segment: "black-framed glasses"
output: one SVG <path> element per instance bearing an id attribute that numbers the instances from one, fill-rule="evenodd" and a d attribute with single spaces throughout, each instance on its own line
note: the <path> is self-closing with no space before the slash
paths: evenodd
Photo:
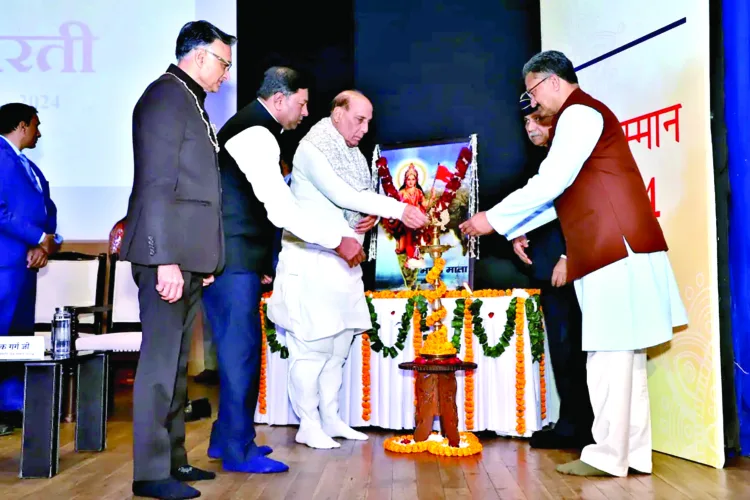
<path id="1" fill-rule="evenodd" d="M 534 95 L 534 90 L 538 87 L 548 79 L 554 75 L 550 74 L 544 78 L 535 85 L 530 89 L 522 93 L 519 100 L 523 105 L 527 100 L 529 105 L 524 105 L 521 109 L 526 109 L 531 106 L 531 99 Z"/>
<path id="2" fill-rule="evenodd" d="M 204 49 L 206 52 L 212 55 L 218 59 L 222 64 L 224 67 L 225 71 L 227 71 L 232 67 L 232 63 L 226 60 L 212 51 L 208 49 Z"/>

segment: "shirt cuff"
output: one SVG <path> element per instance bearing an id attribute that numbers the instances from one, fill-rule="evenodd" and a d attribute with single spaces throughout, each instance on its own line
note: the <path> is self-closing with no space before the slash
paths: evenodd
<path id="1" fill-rule="evenodd" d="M 38 242 L 38 244 L 41 244 L 43 242 L 47 235 L 43 232 Z"/>
<path id="2" fill-rule="evenodd" d="M 564 254 L 563 253 L 560 257 L 560 258 L 565 259 L 567 260 L 567 256 Z"/>

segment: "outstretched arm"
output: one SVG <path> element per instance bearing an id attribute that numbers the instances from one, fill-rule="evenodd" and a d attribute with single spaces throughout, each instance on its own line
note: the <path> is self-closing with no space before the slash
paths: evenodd
<path id="1" fill-rule="evenodd" d="M 487 219 L 494 230 L 510 239 L 536 228 L 556 218 L 553 202 L 559 196 L 574 182 L 585 162 L 591 154 L 603 131 L 603 119 L 600 113 L 592 108 L 581 105 L 573 105 L 564 111 L 559 120 L 554 140 L 547 157 L 542 163 L 538 174 L 531 178 L 523 188 L 515 191 L 486 213 Z"/>
<path id="2" fill-rule="evenodd" d="M 304 241 L 331 249 L 337 248 L 343 239 L 339 229 L 325 224 L 322 220 L 309 216 L 300 206 L 282 176 L 279 165 L 280 151 L 277 141 L 266 128 L 257 126 L 248 128 L 228 141 L 225 146 L 249 181 L 257 198 L 263 203 L 270 221 L 277 227 L 285 229 Z"/>
<path id="3" fill-rule="evenodd" d="M 406 204 L 386 196 L 368 191 L 358 191 L 341 178 L 333 169 L 325 155 L 313 145 L 306 141 L 301 141 L 294 158 L 294 167 L 301 174 L 308 178 L 315 187 L 334 204 L 341 208 L 366 214 L 379 216 L 384 218 L 401 219 L 406 208 Z"/>

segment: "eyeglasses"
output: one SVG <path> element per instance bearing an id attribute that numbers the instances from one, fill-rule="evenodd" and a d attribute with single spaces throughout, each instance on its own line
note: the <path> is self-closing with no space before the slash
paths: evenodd
<path id="1" fill-rule="evenodd" d="M 527 109 L 531 107 L 531 99 L 534 95 L 534 90 L 538 87 L 548 79 L 554 75 L 549 75 L 543 79 L 535 85 L 530 89 L 522 93 L 519 99 L 519 102 L 524 105 L 521 109 Z M 528 104 L 524 103 L 528 100 Z"/>
<path id="2" fill-rule="evenodd" d="M 227 71 L 232 67 L 232 63 L 226 60 L 220 56 L 210 50 L 206 49 L 204 49 L 206 52 L 212 55 L 218 59 L 222 64 L 224 67 L 225 71 Z"/>

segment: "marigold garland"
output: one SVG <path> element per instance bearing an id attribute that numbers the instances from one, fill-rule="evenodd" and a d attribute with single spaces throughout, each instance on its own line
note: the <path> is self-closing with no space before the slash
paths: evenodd
<path id="1" fill-rule="evenodd" d="M 508 296 L 512 296 L 513 290 L 508 289 L 504 290 L 495 289 L 475 290 L 471 295 L 466 289 L 459 289 L 455 290 L 447 290 L 442 298 L 467 298 L 471 297 L 478 298 L 494 298 Z M 395 298 L 408 299 L 418 295 L 428 298 L 426 294 L 430 290 L 411 290 L 393 291 L 387 290 L 385 291 L 370 291 L 365 294 L 374 299 L 391 299 Z M 530 295 L 538 295 L 541 291 L 538 289 L 524 289 Z"/>
<path id="2" fill-rule="evenodd" d="M 395 436 L 387 439 L 384 443 L 384 448 L 389 451 L 397 453 L 419 453 L 427 451 L 432 454 L 440 456 L 455 456 L 457 457 L 473 455 L 481 452 L 483 448 L 477 437 L 472 432 L 459 432 L 460 442 L 459 447 L 451 447 L 448 443 L 448 439 L 443 437 L 437 433 L 433 433 L 426 441 L 416 442 L 413 439 L 413 435 Z"/>
<path id="3" fill-rule="evenodd" d="M 475 408 L 474 393 L 474 370 L 467 370 L 464 377 L 465 385 L 465 399 L 464 403 L 465 417 L 465 425 L 467 430 L 474 430 L 474 412 Z M 472 299 L 465 299 L 464 304 L 464 335 L 465 349 L 464 362 L 474 362 L 473 349 L 473 336 Z"/>
<path id="4" fill-rule="evenodd" d="M 260 313 L 261 331 L 261 360 L 260 375 L 258 399 L 259 413 L 263 415 L 267 414 L 267 338 L 265 326 L 265 313 L 263 305 L 261 304 L 259 315 Z"/>
<path id="5" fill-rule="evenodd" d="M 369 422 L 371 414 L 371 380 L 370 357 L 371 348 L 368 334 L 364 333 L 361 337 L 362 343 L 361 347 L 362 359 L 362 419 Z"/>
<path id="6" fill-rule="evenodd" d="M 539 363 L 540 387 L 540 398 L 541 418 L 542 420 L 546 419 L 547 415 L 546 400 L 546 390 L 545 367 L 545 356 L 542 352 Z"/>
<path id="7" fill-rule="evenodd" d="M 516 409 L 517 424 L 516 430 L 519 435 L 523 436 L 526 432 L 525 411 L 525 387 L 526 383 L 525 370 L 524 343 L 523 331 L 524 325 L 524 298 L 515 298 L 519 303 L 516 309 L 515 327 L 516 339 Z"/>

